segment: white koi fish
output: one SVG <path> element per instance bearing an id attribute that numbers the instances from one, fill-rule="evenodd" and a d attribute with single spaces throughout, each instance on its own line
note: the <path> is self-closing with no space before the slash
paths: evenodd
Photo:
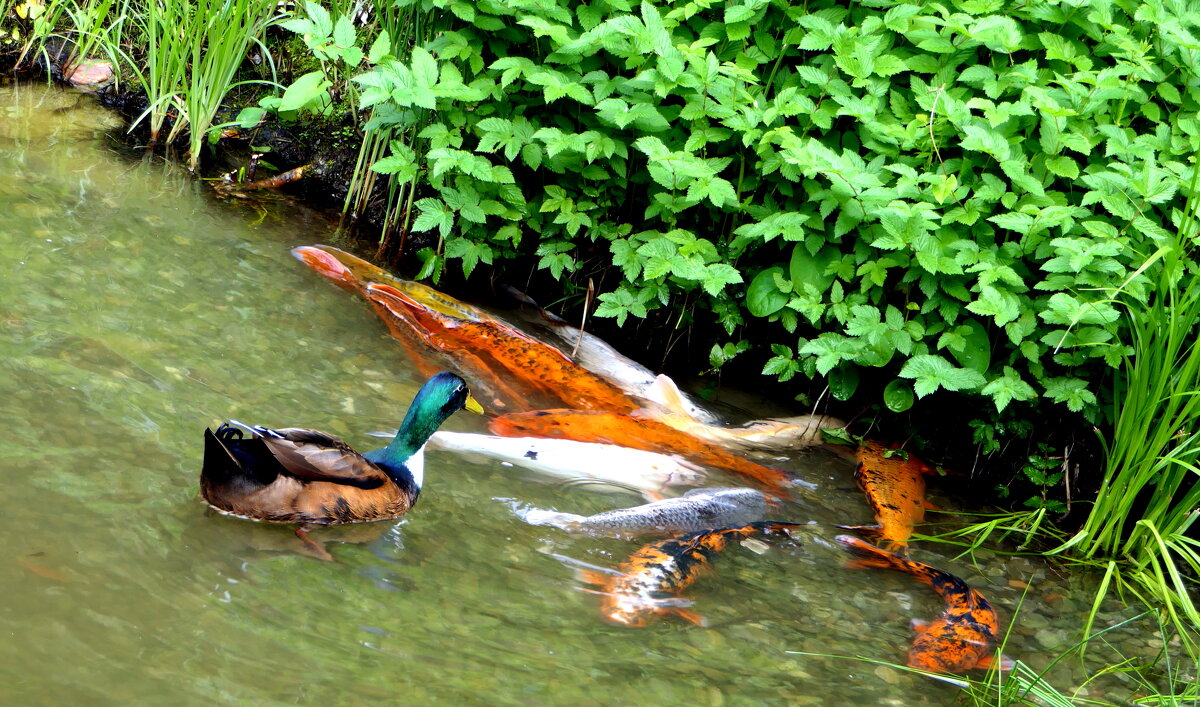
<path id="1" fill-rule="evenodd" d="M 543 474 L 572 482 L 594 482 L 601 486 L 607 484 L 615 489 L 634 490 L 649 498 L 660 498 L 664 490 L 673 486 L 698 486 L 706 480 L 706 474 L 698 467 L 677 457 L 613 445 L 528 437 L 505 437 L 444 431 L 439 431 L 432 436 L 427 444 L 429 449 L 478 454 Z"/>

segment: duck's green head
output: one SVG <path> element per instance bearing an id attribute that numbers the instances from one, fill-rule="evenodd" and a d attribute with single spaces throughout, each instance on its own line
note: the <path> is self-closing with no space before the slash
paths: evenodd
<path id="1" fill-rule="evenodd" d="M 483 414 L 483 408 L 471 395 L 465 380 L 454 373 L 443 371 L 431 377 L 417 393 L 410 408 L 409 417 L 415 409 L 419 414 L 438 419 L 438 425 L 456 411 L 464 409 L 477 414 Z"/>
<path id="2" fill-rule="evenodd" d="M 459 410 L 465 409 L 473 413 L 482 414 L 484 408 L 471 396 L 465 381 L 458 375 L 448 372 L 439 372 L 430 378 L 416 394 L 392 442 L 386 448 L 364 455 L 373 462 L 392 467 L 400 466 L 420 450 L 429 438 L 447 418 Z"/>

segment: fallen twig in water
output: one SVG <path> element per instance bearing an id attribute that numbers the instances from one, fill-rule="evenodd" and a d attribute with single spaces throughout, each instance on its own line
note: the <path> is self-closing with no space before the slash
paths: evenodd
<path id="1" fill-rule="evenodd" d="M 313 165 L 306 164 L 275 176 L 261 180 L 246 182 L 225 182 L 214 184 L 214 189 L 221 193 L 230 195 L 240 192 L 262 189 L 276 188 L 302 179 L 304 175 Z"/>

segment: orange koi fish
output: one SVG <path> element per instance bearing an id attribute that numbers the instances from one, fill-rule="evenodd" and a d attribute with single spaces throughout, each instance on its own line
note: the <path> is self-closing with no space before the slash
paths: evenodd
<path id="1" fill-rule="evenodd" d="M 880 549 L 852 536 L 842 535 L 835 540 L 855 558 L 847 563 L 848 568 L 885 568 L 907 573 L 930 587 L 942 597 L 946 604 L 945 612 L 932 622 L 913 620 L 913 627 L 917 634 L 908 655 L 908 666 L 938 673 L 960 673 L 973 668 L 987 668 L 996 663 L 1002 671 L 1012 669 L 1013 662 L 1006 657 L 993 655 L 999 627 L 996 611 L 982 595 L 959 578 L 926 564 L 909 560 Z"/>
<path id="2" fill-rule="evenodd" d="M 349 253 L 330 246 L 315 245 L 293 248 L 292 254 L 311 269 L 344 289 L 366 297 L 366 284 L 373 282 L 389 285 L 403 292 L 423 305 L 446 315 L 465 319 L 499 321 L 487 313 L 418 282 L 404 280 L 396 277 L 389 272 Z"/>
<path id="3" fill-rule="evenodd" d="M 710 567 L 710 559 L 734 541 L 759 534 L 787 533 L 787 529 L 800 524 L 772 521 L 761 521 L 738 527 L 691 532 L 647 545 L 638 550 L 612 573 L 580 569 L 581 579 L 602 589 L 596 593 L 603 595 L 602 614 L 606 620 L 616 624 L 633 627 L 645 626 L 653 616 L 675 614 L 699 626 L 704 626 L 704 619 L 700 614 L 687 608 L 693 602 L 678 595 Z"/>
<path id="4" fill-rule="evenodd" d="M 373 281 L 400 284 L 404 282 L 370 263 L 344 251 L 324 245 L 294 247 L 291 254 L 311 269 L 341 288 L 366 298 L 366 283 Z M 406 322 L 395 322 L 379 304 L 371 304 L 391 334 L 403 348 L 411 362 L 422 376 L 429 377 L 448 366 L 448 362 L 431 360 L 420 340 L 413 332 L 412 326 Z M 498 401 L 484 389 L 479 391 L 494 406 Z M 470 371 L 460 368 L 459 373 L 468 376 Z"/>
<path id="5" fill-rule="evenodd" d="M 494 362 L 493 378 L 515 377 L 518 382 L 576 409 L 630 412 L 638 408 L 639 404 L 610 382 L 574 363 L 560 351 L 494 319 L 470 320 L 448 315 L 441 311 L 426 306 L 399 289 L 382 283 L 369 283 L 366 288 L 368 298 L 400 319 L 417 322 L 416 330 L 427 344 L 455 357 L 467 352 L 481 359 Z"/>
<path id="6" fill-rule="evenodd" d="M 763 466 L 734 455 L 719 446 L 694 437 L 653 419 L 631 415 L 607 412 L 557 409 L 499 415 L 488 423 L 492 434 L 507 437 L 537 437 L 571 439 L 576 441 L 615 444 L 642 450 L 678 454 L 698 463 L 728 470 L 748 477 L 778 493 L 795 484 L 785 471 Z"/>
<path id="7" fill-rule="evenodd" d="M 924 474 L 933 472 L 932 468 L 910 453 L 906 459 L 899 456 L 891 458 L 884 455 L 890 450 L 878 442 L 863 440 L 856 453 L 855 482 L 865 495 L 877 522 L 875 526 L 837 526 L 844 529 L 853 530 L 875 537 L 892 552 L 907 557 L 907 543 L 915 525 L 923 521 L 926 508 Z"/>
<path id="8" fill-rule="evenodd" d="M 442 369 L 451 368 L 471 381 L 476 394 L 491 410 L 528 409 L 530 405 L 562 405 L 561 397 L 553 396 L 540 400 L 534 392 L 511 384 L 505 377 L 496 375 L 494 362 L 478 355 L 471 348 L 446 352 L 440 347 L 431 347 L 428 333 L 406 307 L 391 307 L 368 295 L 368 286 L 373 283 L 386 286 L 404 294 L 424 307 L 448 317 L 493 322 L 498 326 L 507 326 L 490 315 L 419 283 L 402 280 L 362 259 L 330 246 L 317 245 L 294 248 L 292 254 L 316 272 L 340 287 L 368 299 L 394 339 L 399 342 L 416 368 L 424 375 L 431 375 Z"/>

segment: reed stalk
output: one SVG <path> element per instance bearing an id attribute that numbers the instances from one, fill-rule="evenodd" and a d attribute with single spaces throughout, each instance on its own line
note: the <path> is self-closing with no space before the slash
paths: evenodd
<path id="1" fill-rule="evenodd" d="M 144 119 L 149 119 L 150 145 L 157 144 L 169 113 L 174 107 L 177 117 L 166 142 L 171 142 L 187 122 L 180 98 L 190 52 L 190 40 L 187 32 L 193 25 L 194 5 L 186 0 L 166 0 L 146 3 L 142 12 L 137 14 L 134 24 L 140 31 L 135 41 L 137 55 L 130 66 L 137 82 L 146 95 L 149 105 L 131 124 L 130 132 Z"/>
<path id="2" fill-rule="evenodd" d="M 374 164 L 388 155 L 388 146 L 398 139 L 410 148 L 414 147 L 416 128 L 423 120 L 425 111 L 419 110 L 382 113 L 376 110 L 364 126 L 363 138 L 355 168 L 343 207 L 342 226 L 349 217 L 352 222 L 365 211 L 380 177 L 386 180 L 386 205 L 380 236 L 381 250 L 392 234 L 399 231 L 402 239 L 399 247 L 403 249 L 403 237 L 411 221 L 411 210 L 418 178 L 400 179 L 395 175 L 380 175 L 371 169 Z M 419 44 L 425 24 L 420 10 L 414 6 L 401 7 L 399 3 L 376 4 L 378 30 L 381 35 L 385 31 L 391 40 L 391 55 L 407 61 L 411 46 Z"/>
<path id="3" fill-rule="evenodd" d="M 236 74 L 251 46 L 257 44 L 265 58 L 270 54 L 259 38 L 275 18 L 276 0 L 196 0 L 195 22 L 191 29 L 190 56 L 180 102 L 185 109 L 189 127 L 188 166 L 193 172 L 199 164 L 201 149 L 223 100 L 232 89 L 240 85 L 261 82 L 256 80 L 233 82 Z"/>

